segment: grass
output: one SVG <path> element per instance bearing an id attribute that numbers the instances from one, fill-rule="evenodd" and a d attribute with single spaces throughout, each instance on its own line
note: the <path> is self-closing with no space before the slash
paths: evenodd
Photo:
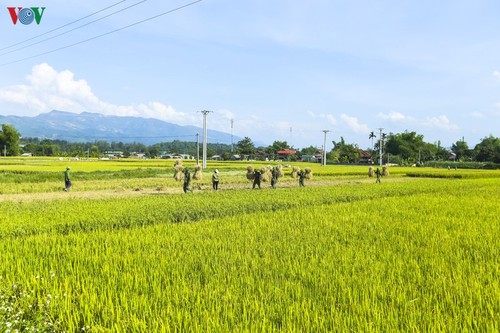
<path id="1" fill-rule="evenodd" d="M 124 180 L 135 182 L 156 181 L 164 176 L 147 178 L 81 179 L 78 191 L 50 199 L 37 198 L 41 192 L 30 192 L 34 200 L 19 201 L 15 199 L 0 201 L 0 300 L 6 300 L 0 307 L 0 330 L 60 332 L 146 332 L 324 332 L 328 331 L 387 332 L 455 332 L 459 331 L 498 332 L 500 319 L 500 238 L 499 208 L 496 199 L 500 194 L 500 178 L 489 172 L 462 179 L 405 177 L 411 169 L 395 170 L 379 184 L 365 175 L 367 168 L 313 167 L 315 177 L 302 188 L 281 179 L 277 189 L 250 190 L 245 178 L 246 164 L 221 164 L 217 166 L 227 186 L 234 185 L 235 190 L 195 191 L 194 195 L 166 191 L 103 198 L 85 197 L 84 193 L 100 182 L 103 188 Z M 131 165 L 130 170 L 167 167 L 146 164 Z M 179 186 L 165 179 L 165 188 Z M 118 164 L 108 171 L 115 172 L 126 164 Z M 93 168 L 84 171 L 93 174 Z"/>

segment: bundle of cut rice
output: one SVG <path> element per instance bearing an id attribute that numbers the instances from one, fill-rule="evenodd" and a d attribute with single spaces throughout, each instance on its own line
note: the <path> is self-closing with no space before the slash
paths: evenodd
<path id="1" fill-rule="evenodd" d="M 296 166 L 295 165 L 292 169 L 292 173 L 291 174 L 292 178 L 297 178 L 298 174 L 300 171 L 300 167 Z"/>
<path id="2" fill-rule="evenodd" d="M 193 179 L 197 180 L 201 180 L 202 178 L 202 167 L 200 165 L 196 165 L 195 168 L 195 172 L 193 178 Z"/>
<path id="3" fill-rule="evenodd" d="M 370 166 L 368 171 L 368 175 L 369 177 L 373 177 L 374 175 L 373 167 L 371 166 Z"/>
<path id="4" fill-rule="evenodd" d="M 174 179 L 177 181 L 182 181 L 184 178 L 182 162 L 182 161 L 178 159 L 175 161 L 174 168 Z"/>
<path id="5" fill-rule="evenodd" d="M 312 174 L 312 169 L 310 167 L 306 167 L 305 170 L 305 178 L 309 180 L 312 179 L 313 173 Z"/>
<path id="6" fill-rule="evenodd" d="M 283 177 L 284 175 L 284 173 L 283 168 L 281 164 L 280 163 L 277 167 L 278 171 L 278 177 Z"/>
<path id="7" fill-rule="evenodd" d="M 382 175 L 384 176 L 388 176 L 389 174 L 389 172 L 387 166 L 383 166 L 382 171 Z"/>
<path id="8" fill-rule="evenodd" d="M 272 173 L 271 171 L 272 167 L 268 166 L 267 167 L 263 167 L 260 169 L 261 173 L 261 181 L 265 182 L 269 182 L 270 181 L 272 177 Z"/>
<path id="9" fill-rule="evenodd" d="M 248 180 L 253 180 L 255 176 L 254 171 L 254 170 L 253 166 L 249 166 L 251 165 L 247 166 L 247 172 L 246 176 Z"/>

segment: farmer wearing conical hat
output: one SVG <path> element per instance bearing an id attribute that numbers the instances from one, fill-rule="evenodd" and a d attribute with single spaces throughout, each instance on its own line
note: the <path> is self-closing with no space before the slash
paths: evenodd
<path id="1" fill-rule="evenodd" d="M 212 176 L 212 180 L 213 190 L 218 190 L 219 178 L 219 173 L 218 169 L 215 169 L 213 174 Z"/>
<path id="2" fill-rule="evenodd" d="M 64 171 L 65 182 L 65 186 L 64 191 L 68 192 L 72 185 L 70 178 L 70 168 L 71 167 L 67 166 L 65 172 Z"/>

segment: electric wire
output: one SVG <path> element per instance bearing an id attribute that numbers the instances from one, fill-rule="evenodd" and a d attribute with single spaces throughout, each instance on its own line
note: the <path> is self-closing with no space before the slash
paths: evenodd
<path id="1" fill-rule="evenodd" d="M 117 14 L 127 10 L 147 1 L 148 0 L 143 0 L 139 2 L 114 12 L 95 20 L 79 26 L 56 35 L 39 41 L 34 43 L 29 44 L 24 46 L 7 52 L 1 53 L 0 52 L 0 56 L 1 56 L 25 49 L 34 45 L 36 45 L 44 42 L 50 40 L 54 39 L 61 36 L 82 28 Z"/>
<path id="2" fill-rule="evenodd" d="M 153 16 L 133 23 L 111 31 L 77 42 L 64 46 L 48 51 L 20 59 L 0 64 L 0 68 L 1 67 L 21 62 L 27 60 L 39 57 L 45 55 L 53 53 L 85 43 L 111 34 L 121 31 L 126 29 L 155 19 L 168 14 L 175 12 L 193 5 L 204 0 L 196 0 L 181 6 L 172 9 Z"/>
<path id="3" fill-rule="evenodd" d="M 124 2 L 128 1 L 127 0 L 123 0 L 109 6 L 92 13 L 81 18 L 63 25 L 46 32 L 43 33 L 24 40 L 8 46 L 1 48 L 0 47 L 0 51 L 6 50 L 18 45 L 23 44 L 34 39 L 38 38 L 51 33 L 76 23 L 90 17 L 105 11 Z"/>

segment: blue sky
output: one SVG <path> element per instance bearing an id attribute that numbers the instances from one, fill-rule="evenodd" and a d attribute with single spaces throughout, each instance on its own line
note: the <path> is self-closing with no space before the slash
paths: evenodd
<path id="1" fill-rule="evenodd" d="M 70 1 L 36 0 L 0 0 L 0 115 L 34 115 L 55 109 L 78 113 L 85 111 L 114 115 L 129 115 L 160 119 L 177 124 L 202 126 L 201 110 L 214 111 L 207 116 L 207 126 L 266 144 L 276 140 L 288 142 L 296 148 L 323 145 L 324 130 L 328 130 L 327 148 L 341 137 L 364 148 L 370 147 L 369 133 L 383 127 L 385 133 L 400 133 L 406 130 L 424 135 L 424 140 L 448 147 L 463 137 L 471 148 L 488 135 L 500 136 L 500 1 L 425 1 L 247 0 L 203 0 L 154 19 L 148 19 L 187 4 L 191 0 L 135 1 L 102 0 Z M 39 25 L 14 24 L 6 7 L 46 7 Z M 55 31 L 50 31 L 108 7 L 112 8 Z M 129 25 L 133 26 L 108 34 Z"/>

